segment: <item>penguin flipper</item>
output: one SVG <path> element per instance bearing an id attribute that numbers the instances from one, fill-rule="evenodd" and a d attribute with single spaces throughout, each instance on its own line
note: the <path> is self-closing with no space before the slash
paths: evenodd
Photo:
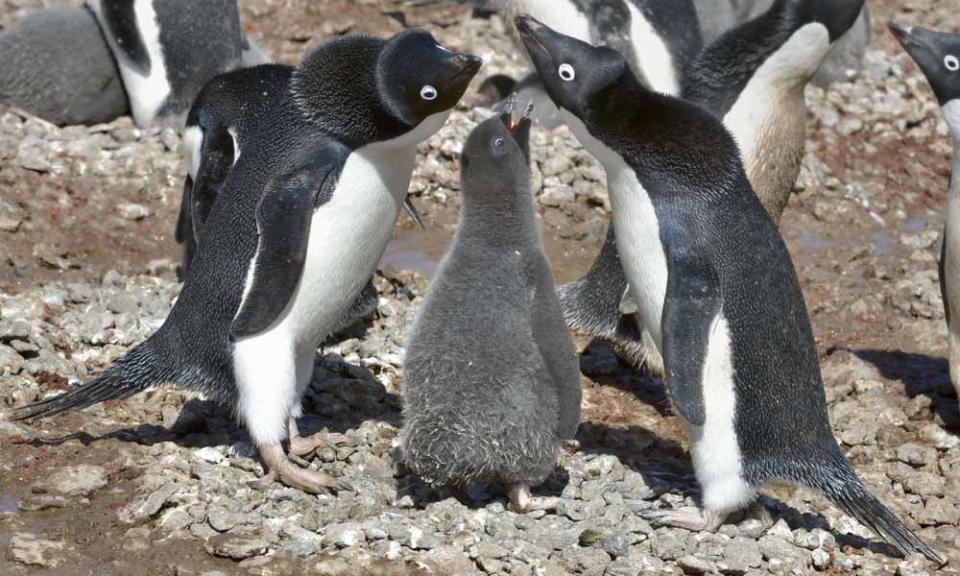
<path id="1" fill-rule="evenodd" d="M 705 410 L 703 394 L 703 378 L 712 329 L 722 309 L 722 297 L 719 276 L 711 263 L 689 252 L 681 250 L 671 251 L 667 254 L 669 275 L 662 319 L 662 343 L 667 387 L 674 404 L 681 415 L 693 425 L 702 426 L 705 421 Z"/>
<path id="2" fill-rule="evenodd" d="M 220 191 L 234 164 L 236 156 L 233 138 L 225 127 L 219 126 L 205 132 L 201 152 L 201 159 L 191 194 L 192 204 L 191 208 L 194 239 L 199 242 L 200 232 Z"/>
<path id="3" fill-rule="evenodd" d="M 248 288 L 230 330 L 232 337 L 247 337 L 263 332 L 281 315 L 296 291 L 305 263 L 312 217 L 315 208 L 331 198 L 339 170 L 339 164 L 328 163 L 306 167 L 280 177 L 268 184 L 257 208 L 258 248 L 252 263 L 253 270 L 249 272 Z"/>

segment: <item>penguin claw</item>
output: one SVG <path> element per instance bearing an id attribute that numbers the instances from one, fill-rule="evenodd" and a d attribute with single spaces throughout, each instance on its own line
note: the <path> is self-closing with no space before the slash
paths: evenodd
<path id="1" fill-rule="evenodd" d="M 334 435 L 319 433 L 313 435 L 304 437 L 300 436 L 291 436 L 289 440 L 289 453 L 298 456 L 306 456 L 318 450 L 329 448 L 334 449 L 350 442 L 348 438 L 342 435 Z"/>
<path id="2" fill-rule="evenodd" d="M 276 478 L 288 486 L 313 494 L 330 494 L 345 491 L 354 491 L 353 487 L 347 482 L 318 471 L 302 468 L 290 461 L 280 445 L 263 446 L 260 450 L 261 456 L 269 471 L 273 473 Z"/>
<path id="3" fill-rule="evenodd" d="M 718 512 L 701 510 L 693 507 L 685 507 L 680 509 L 668 510 L 649 510 L 640 512 L 641 517 L 656 527 L 664 526 L 687 529 L 694 532 L 715 531 L 723 522 L 723 515 Z"/>
<path id="4" fill-rule="evenodd" d="M 514 512 L 519 513 L 526 513 L 539 510 L 548 511 L 556 510 L 559 504 L 559 498 L 555 497 L 544 497 L 532 496 L 528 487 L 523 485 L 516 485 L 510 488 L 510 498 L 509 509 Z"/>

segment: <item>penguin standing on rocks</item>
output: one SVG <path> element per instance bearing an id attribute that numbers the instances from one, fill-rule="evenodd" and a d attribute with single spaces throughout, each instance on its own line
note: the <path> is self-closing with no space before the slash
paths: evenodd
<path id="1" fill-rule="evenodd" d="M 18 107 L 58 125 L 91 124 L 110 121 L 126 113 L 128 109 L 127 98 L 112 56 L 93 14 L 86 8 L 59 8 L 29 13 L 11 29 L 0 33 L 0 102 Z"/>
<path id="2" fill-rule="evenodd" d="M 90 6 L 96 15 L 115 58 L 128 95 L 134 120 L 141 127 L 169 121 L 181 125 L 195 98 L 208 80 L 221 73 L 238 68 L 243 64 L 245 55 L 253 55 L 254 61 L 262 60 L 262 55 L 250 45 L 241 28 L 236 0 L 91 0 Z"/>
<path id="3" fill-rule="evenodd" d="M 906 26 L 892 22 L 888 25 L 905 50 L 917 64 L 929 82 L 942 108 L 945 120 L 954 142 L 954 154 L 951 179 L 947 202 L 946 221 L 939 265 L 939 275 L 946 320 L 948 325 L 949 364 L 952 383 L 960 396 L 960 34 L 943 33 L 923 28 Z"/>
<path id="4" fill-rule="evenodd" d="M 402 391 L 404 402 L 401 448 L 404 461 L 417 475 L 430 483 L 460 488 L 482 481 L 496 481 L 510 487 L 511 508 L 521 511 L 556 507 L 556 499 L 530 496 L 530 487 L 541 484 L 555 468 L 561 442 L 574 436 L 579 423 L 581 394 L 578 366 L 573 342 L 564 324 L 550 267 L 544 253 L 531 192 L 528 146 L 530 119 L 516 120 L 508 113 L 488 120 L 476 128 L 466 142 L 462 156 L 463 205 L 454 241 L 443 260 L 407 344 Z"/>
<path id="5" fill-rule="evenodd" d="M 529 17 L 519 17 L 516 24 L 548 92 L 582 143 L 606 168 L 621 259 L 646 327 L 664 354 L 667 390 L 687 429 L 694 469 L 702 491 L 702 508 L 649 513 L 650 520 L 694 530 L 717 529 L 727 514 L 754 502 L 759 488 L 771 482 L 785 481 L 815 489 L 905 553 L 919 552 L 940 563 L 944 561 L 869 493 L 840 450 L 832 434 L 813 335 L 796 274 L 782 237 L 750 186 L 734 140 L 716 117 L 694 104 L 644 89 L 620 54 L 557 33 Z M 807 40 L 827 45 L 830 33 L 823 26 Z"/>
<path id="6" fill-rule="evenodd" d="M 702 106 L 723 122 L 738 144 L 751 186 L 774 221 L 778 223 L 800 172 L 805 147 L 807 108 L 804 95 L 806 86 L 836 45 L 856 20 L 865 0 L 777 0 L 764 14 L 726 33 L 702 51 L 685 70 L 681 97 Z M 641 338 L 635 325 L 621 315 L 620 300 L 615 293 L 625 289 L 626 281 L 616 248 L 615 232 L 611 226 L 605 243 L 592 268 L 584 278 L 560 287 L 561 298 L 568 324 L 593 336 L 606 339 L 635 366 L 643 366 L 656 377 L 663 374 L 662 358 L 648 336 Z M 829 43 L 810 41 L 815 36 L 822 36 L 824 28 L 829 34 Z"/>
<path id="7" fill-rule="evenodd" d="M 288 460 L 281 443 L 287 439 L 291 453 L 308 453 L 318 446 L 317 440 L 299 437 L 296 424 L 302 394 L 311 381 L 317 346 L 339 325 L 374 272 L 394 228 L 412 174 L 418 144 L 439 130 L 481 66 L 479 57 L 448 52 L 427 32 L 412 29 L 387 40 L 362 36 L 343 37 L 310 52 L 294 72 L 281 102 L 258 127 L 222 186 L 223 201 L 216 201 L 199 237 L 201 247 L 179 297 L 164 324 L 150 338 L 127 353 L 99 378 L 66 394 L 14 411 L 14 419 L 45 417 L 107 400 L 122 399 L 146 389 L 169 383 L 201 392 L 229 406 L 242 420 L 267 467 L 288 484 L 312 493 L 342 487 L 338 481 L 320 472 L 299 468 Z"/>

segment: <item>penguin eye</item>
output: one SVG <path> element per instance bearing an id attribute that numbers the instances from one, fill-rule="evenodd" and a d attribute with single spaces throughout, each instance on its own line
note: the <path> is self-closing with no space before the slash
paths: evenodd
<path id="1" fill-rule="evenodd" d="M 493 140 L 492 144 L 493 150 L 495 154 L 499 155 L 504 153 L 506 149 L 506 141 L 503 137 L 498 137 Z"/>
<path id="2" fill-rule="evenodd" d="M 944 63 L 948 71 L 955 72 L 960 70 L 960 60 L 957 56 L 953 55 L 947 55 L 944 59 Z"/>
<path id="3" fill-rule="evenodd" d="M 576 76 L 575 70 L 571 64 L 564 63 L 560 65 L 558 72 L 561 79 L 568 82 L 574 80 Z"/>
<path id="4" fill-rule="evenodd" d="M 438 94 L 437 89 L 430 85 L 424 85 L 420 91 L 420 95 L 423 100 L 431 101 L 437 98 Z"/>

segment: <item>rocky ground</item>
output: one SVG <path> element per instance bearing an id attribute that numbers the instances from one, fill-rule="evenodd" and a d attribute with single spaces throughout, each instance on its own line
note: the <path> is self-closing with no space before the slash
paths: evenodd
<path id="1" fill-rule="evenodd" d="M 638 515 L 646 509 L 692 505 L 697 495 L 682 428 L 669 409 L 660 383 L 619 363 L 606 346 L 581 340 L 585 422 L 564 464 L 542 490 L 562 497 L 558 513 L 518 515 L 505 510 L 502 489 L 486 486 L 458 499 L 431 489 L 404 472 L 395 459 L 403 337 L 426 290 L 426 279 L 454 227 L 458 198 L 458 146 L 484 113 L 462 107 L 444 130 L 425 145 L 412 190 L 429 226 L 422 233 L 404 222 L 384 262 L 378 311 L 366 322 L 333 339 L 318 353 L 316 378 L 306 397 L 303 429 L 328 435 L 331 446 L 301 463 L 347 479 L 356 489 L 336 496 L 307 496 L 266 477 L 244 433 L 217 407 L 177 391 L 161 390 L 28 426 L 0 421 L 0 574 L 513 574 L 561 575 L 836 573 L 917 575 L 960 572 L 960 416 L 945 364 L 945 331 L 935 266 L 949 167 L 949 142 L 935 103 L 919 73 L 881 27 L 889 17 L 958 31 L 960 13 L 935 0 L 873 1 L 876 37 L 861 78 L 825 92 L 811 88 L 810 144 L 796 195 L 783 218 L 783 229 L 802 282 L 818 341 L 834 431 L 848 456 L 876 495 L 952 561 L 940 570 L 920 558 L 900 559 L 866 530 L 813 493 L 776 487 L 765 498 L 774 522 L 753 514 L 734 519 L 715 534 L 652 527 Z M 136 130 L 126 117 L 104 126 L 57 128 L 13 110 L 0 110 L 0 411 L 51 395 L 94 376 L 160 325 L 178 293 L 172 232 L 184 171 L 175 130 Z M 486 73 L 522 71 L 498 19 L 439 2 L 241 0 L 247 29 L 280 59 L 292 62 L 317 39 L 350 32 L 391 32 L 408 25 L 429 25 L 445 43 L 485 55 Z M 548 251 L 560 281 L 573 279 L 587 267 L 607 224 L 602 172 L 564 130 L 534 133 L 535 178 Z M 16 10 L 54 2 L 0 0 L 0 26 L 15 20 Z"/>

